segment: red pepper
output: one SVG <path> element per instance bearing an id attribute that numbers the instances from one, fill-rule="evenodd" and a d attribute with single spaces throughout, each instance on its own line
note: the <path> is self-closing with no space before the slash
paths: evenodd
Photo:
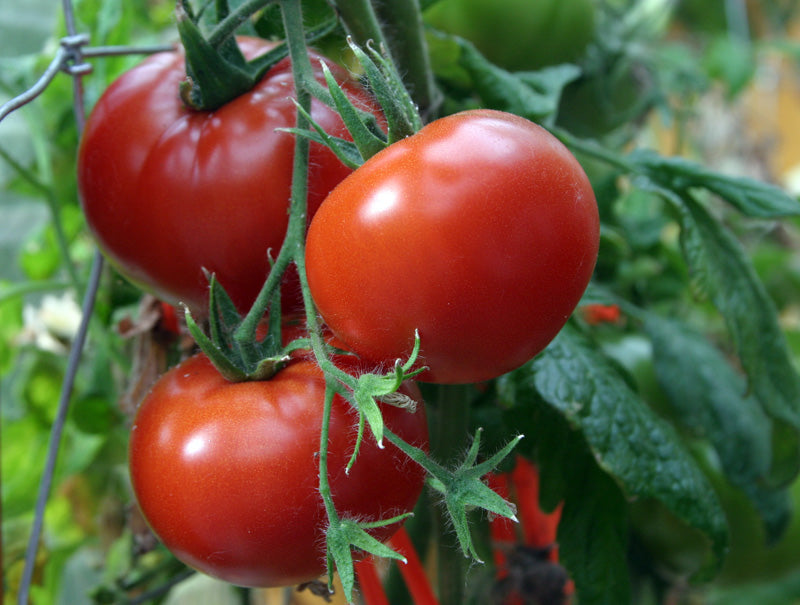
<path id="1" fill-rule="evenodd" d="M 372 556 L 369 556 L 355 563 L 355 569 L 357 576 L 360 589 L 364 602 L 370 605 L 389 605 L 389 600 L 384 590 L 376 568 L 375 561 Z"/>
<path id="2" fill-rule="evenodd" d="M 438 605 L 438 600 L 434 593 L 418 555 L 405 528 L 401 527 L 389 540 L 389 544 L 399 553 L 407 559 L 407 563 L 398 562 L 399 569 L 404 579 L 414 605 Z M 368 605 L 374 605 L 370 601 Z"/>
<path id="3" fill-rule="evenodd" d="M 490 533 L 494 546 L 493 556 L 496 567 L 496 589 L 503 597 L 503 605 L 522 605 L 523 599 L 518 577 L 521 573 L 529 579 L 525 584 L 530 584 L 530 578 L 540 574 L 554 574 L 564 582 L 564 602 L 567 603 L 574 588 L 559 565 L 556 539 L 557 529 L 561 514 L 561 504 L 551 513 L 544 513 L 539 506 L 539 473 L 535 465 L 518 455 L 513 471 L 506 473 L 487 475 L 487 483 L 498 495 L 517 504 L 517 516 L 521 524 L 516 528 L 508 518 L 498 517 L 490 521 Z"/>
<path id="4" fill-rule="evenodd" d="M 586 322 L 591 325 L 596 325 L 604 323 L 617 323 L 621 317 L 621 311 L 618 305 L 614 304 L 607 305 L 599 304 L 587 304 L 579 308 Z"/>

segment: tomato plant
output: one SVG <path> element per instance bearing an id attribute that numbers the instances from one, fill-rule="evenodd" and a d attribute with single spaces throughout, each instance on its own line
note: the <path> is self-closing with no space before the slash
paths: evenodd
<path id="1" fill-rule="evenodd" d="M 183 362 L 162 377 L 140 407 L 131 432 L 130 465 L 133 488 L 145 518 L 161 540 L 179 558 L 192 567 L 235 584 L 253 586 L 291 585 L 311 580 L 325 572 L 325 533 L 327 518 L 318 486 L 318 455 L 325 382 L 321 371 L 313 362 L 297 358 L 270 380 L 228 383 L 202 353 Z M 390 444 L 380 449 L 374 439 L 364 438 L 355 464 L 347 475 L 344 469 L 355 447 L 357 415 L 349 404 L 337 396 L 334 402 L 329 434 L 328 465 L 332 497 L 340 516 L 366 521 L 376 521 L 411 511 L 423 487 L 424 471 Z M 408 382 L 401 391 L 420 402 L 416 412 L 388 405 L 381 406 L 387 426 L 413 445 L 427 448 L 426 417 L 417 388 Z M 386 540 L 398 527 L 394 524 L 369 531 L 380 540 Z"/>
<path id="2" fill-rule="evenodd" d="M 218 605 L 263 598 L 260 590 L 239 590 L 194 574 L 180 561 L 238 584 L 290 584 L 336 571 L 339 600 L 381 603 L 380 589 L 368 594 L 361 569 L 369 569 L 390 602 L 487 603 L 500 592 L 533 595 L 538 581 L 569 578 L 580 604 L 759 601 L 738 582 L 760 581 L 783 603 L 797 598 L 797 520 L 790 521 L 790 484 L 800 468 L 799 330 L 790 285 L 796 281 L 797 197 L 772 184 L 797 158 L 766 166 L 765 139 L 745 125 L 776 133 L 762 108 L 783 108 L 784 69 L 773 60 L 791 50 L 774 25 L 793 9 L 776 0 L 752 10 L 734 1 L 712 31 L 691 31 L 693 9 L 668 0 L 391 0 L 266 0 L 168 3 L 91 0 L 57 21 L 62 32 L 29 46 L 43 49 L 0 72 L 3 94 L 21 95 L 0 107 L 0 120 L 52 80 L 44 94 L 0 126 L 0 205 L 9 220 L 0 238 L 2 368 L 3 584 L 24 603 L 196 601 L 187 591 L 222 586 Z M 74 169 L 83 117 L 82 89 L 94 100 L 128 61 L 116 55 L 156 52 L 152 40 L 173 39 L 175 25 L 185 50 L 160 54 L 122 77 L 98 103 L 80 150 L 80 178 L 87 220 L 80 214 Z M 476 384 L 427 384 L 430 451 L 422 417 L 388 406 L 401 384 L 426 364 L 425 380 Z M 291 55 L 266 74 L 265 60 L 243 61 L 235 50 L 237 35 L 261 35 Z M 507 491 L 490 489 L 488 476 L 506 476 L 512 451 L 536 465 L 538 512 L 524 506 L 533 482 L 507 477 Z M 361 90 L 337 67 L 324 82 L 310 43 L 330 50 L 368 82 Z M 166 301 L 162 304 L 124 279 L 103 279 L 103 259 L 91 246 L 87 223 L 116 268 Z M 531 522 L 541 511 L 557 512 L 545 543 L 530 539 Z M 759 85 L 737 102 L 756 65 L 771 73 L 769 103 Z M 286 279 L 281 314 L 266 295 L 243 316 L 257 289 L 277 286 Z M 347 104 L 348 95 L 372 115 L 382 107 L 381 131 Z M 414 582 L 401 583 L 412 569 L 389 560 L 420 554 Z M 135 495 L 165 548 L 130 509 Z M 241 46 L 250 58 L 273 44 L 247 38 Z M 201 269 L 212 271 L 235 299 L 235 306 Z M 350 475 L 343 472 L 361 435 L 362 448 Z M 284 601 L 304 602 L 303 592 L 278 589 Z M 306 304 L 298 317 L 291 299 L 302 289 Z M 169 313 L 179 300 L 193 309 L 186 317 Z M 26 30 L 3 14 L 0 30 Z M 198 345 L 206 355 L 177 366 Z M 387 538 L 413 505 L 415 517 Z M 424 476 L 430 495 L 413 504 Z M 471 7 L 471 30 L 456 28 Z M 339 357 L 339 349 L 355 348 L 361 357 Z M 726 48 L 749 60 L 738 66 Z"/>
<path id="3" fill-rule="evenodd" d="M 492 378 L 519 366 L 542 350 L 563 326 L 586 288 L 595 264 L 599 243 L 599 219 L 593 191 L 579 163 L 559 141 L 539 126 L 511 114 L 478 109 L 443 118 L 372 157 L 332 192 L 311 222 L 306 247 L 307 269 L 310 290 L 324 320 L 345 344 L 368 361 L 387 364 L 410 353 L 416 329 L 420 334 L 422 362 L 429 368 L 421 379 L 444 383 L 468 383 Z"/>
<path id="4" fill-rule="evenodd" d="M 156 54 L 119 77 L 103 94 L 90 115 L 77 159 L 80 194 L 87 221 L 103 252 L 127 278 L 170 303 L 184 303 L 201 315 L 207 303 L 208 280 L 203 270 L 214 273 L 240 310 L 247 311 L 260 290 L 269 269 L 269 255 L 276 256 L 287 229 L 294 136 L 277 130 L 295 125 L 292 75 L 288 58 L 275 65 L 252 90 L 211 112 L 188 109 L 178 97 L 178 87 L 186 76 L 183 53 Z M 309 213 L 313 213 L 327 193 L 350 172 L 326 147 L 313 144 L 311 154 Z M 316 100 L 311 110 L 315 120 L 338 137 L 347 134 L 337 113 Z M 356 104 L 377 112 L 369 97 L 340 68 L 330 66 Z M 244 38 L 239 41 L 243 52 L 251 58 L 275 46 L 263 40 Z M 296 280 L 283 288 L 291 300 L 299 300 Z M 311 54 L 318 79 L 323 80 L 319 55 Z"/>
<path id="5" fill-rule="evenodd" d="M 471 41 L 491 61 L 504 68 L 517 71 L 537 69 L 544 66 L 573 61 L 579 57 L 590 41 L 594 32 L 595 12 L 593 0 L 571 0 L 567 2 L 555 0 L 439 0 L 425 12 L 426 21 L 446 32 L 458 35 Z"/>

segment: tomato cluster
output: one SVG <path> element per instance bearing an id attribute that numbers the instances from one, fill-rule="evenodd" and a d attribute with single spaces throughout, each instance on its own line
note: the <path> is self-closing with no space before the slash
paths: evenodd
<path id="1" fill-rule="evenodd" d="M 408 358 L 419 337 L 421 379 L 441 383 L 469 383 L 491 379 L 522 365 L 545 347 L 567 321 L 592 276 L 598 250 L 599 216 L 591 185 L 576 159 L 549 132 L 517 115 L 477 109 L 442 118 L 378 153 L 353 172 L 320 144 L 311 145 L 306 265 L 310 292 L 327 327 L 353 355 L 335 357 L 337 364 L 352 376 Z M 124 275 L 169 302 L 182 302 L 197 313 L 208 305 L 207 272 L 214 273 L 240 310 L 249 308 L 269 272 L 269 254 L 278 252 L 286 233 L 294 138 L 278 129 L 294 125 L 293 84 L 288 59 L 276 64 L 253 90 L 210 112 L 188 109 L 176 93 L 186 73 L 181 53 L 155 55 L 117 80 L 100 99 L 89 119 L 79 156 L 78 177 L 86 218 L 102 249 Z M 229 382 L 203 353 L 190 357 L 162 376 L 139 407 L 130 436 L 130 466 L 133 489 L 145 518 L 163 543 L 189 566 L 241 586 L 274 586 L 306 582 L 322 574 L 326 565 L 325 533 L 330 516 L 318 484 L 326 377 L 310 355 L 296 354 L 270 379 Z M 425 471 L 391 444 L 380 448 L 373 438 L 364 439 L 350 473 L 344 471 L 357 446 L 358 410 L 338 394 L 333 400 L 327 449 L 329 492 L 338 516 L 369 523 L 411 512 L 423 486 Z M 406 380 L 399 391 L 418 403 L 417 412 L 379 403 L 386 427 L 409 444 L 427 450 L 427 421 L 418 388 Z M 315 101 L 312 118 L 334 136 L 347 136 L 339 114 Z M 370 97 L 333 67 L 354 104 L 380 114 Z M 271 48 L 267 42 L 244 39 L 241 47 L 249 57 Z M 379 540 L 389 539 L 397 523 L 368 530 Z"/>

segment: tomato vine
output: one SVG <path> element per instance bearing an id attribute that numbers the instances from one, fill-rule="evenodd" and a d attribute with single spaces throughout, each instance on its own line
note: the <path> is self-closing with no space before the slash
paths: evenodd
<path id="1" fill-rule="evenodd" d="M 287 112 L 293 121 L 278 133 L 293 149 L 285 154 L 284 239 L 263 255 L 251 300 L 243 304 L 221 271 L 209 275 L 209 313 L 192 304 L 183 324 L 169 319 L 171 309 L 146 296 L 135 321 L 126 317 L 143 292 L 119 279 L 95 254 L 89 291 L 100 288 L 93 321 L 101 331 L 80 372 L 77 363 L 94 300 L 89 293 L 80 331 L 32 324 L 45 321 L 53 296 L 31 309 L 27 304 L 52 289 L 84 291 L 92 250 L 77 205 L 63 199 L 72 179 L 41 140 L 33 163 L 1 148 L 0 157 L 15 175 L 8 191 L 45 200 L 50 211 L 47 231 L 34 238 L 50 256 L 30 248 L 19 253 L 28 282 L 1 286 L 2 317 L 12 319 L 0 334 L 21 363 L 0 353 L 0 367 L 25 386 L 4 387 L 3 422 L 31 443 L 29 431 L 54 417 L 49 454 L 6 459 L 26 471 L 45 461 L 21 595 L 44 568 L 37 552 L 67 552 L 41 538 L 46 494 L 60 481 L 56 505 L 81 507 L 86 471 L 125 457 L 113 448 L 136 434 L 125 425 L 150 382 L 194 348 L 185 326 L 236 388 L 256 390 L 311 365 L 315 370 L 317 412 L 303 473 L 326 537 L 328 583 L 338 569 L 348 596 L 375 579 L 373 556 L 411 559 L 405 534 L 382 544 L 389 530 L 403 523 L 421 553 L 435 553 L 439 601 L 446 605 L 516 591 L 555 542 L 581 603 L 632 603 L 641 584 L 666 601 L 681 590 L 700 595 L 713 574 L 730 583 L 742 544 L 734 510 L 745 504 L 764 538 L 778 540 L 789 524 L 788 488 L 800 467 L 800 382 L 794 364 L 796 328 L 790 322 L 797 276 L 781 262 L 791 257 L 798 198 L 765 181 L 722 173 L 687 154 L 688 115 L 674 105 L 697 91 L 683 77 L 707 69 L 701 62 L 679 61 L 650 40 L 661 40 L 669 2 L 615 0 L 594 5 L 592 39 L 565 63 L 520 72 L 509 62 L 493 63 L 477 35 L 433 19 L 435 8 L 468 5 L 460 2 L 336 0 L 315 14 L 310 0 L 220 0 L 200 8 L 181 1 L 178 27 L 191 56 L 183 91 L 189 105 L 216 107 L 257 81 L 271 61 L 281 60 L 285 86 L 294 86 Z M 351 302 L 382 290 L 364 280 L 369 254 L 346 251 L 353 239 L 383 250 L 388 264 L 376 273 L 396 287 L 370 312 L 354 314 L 388 333 L 397 301 L 406 314 L 424 294 L 422 262 L 419 230 L 389 245 L 373 231 L 350 238 L 334 220 L 325 239 L 342 244 L 313 252 L 315 150 L 326 146 L 341 161 L 341 172 L 365 177 L 380 158 L 411 146 L 426 124 L 503 113 L 538 123 L 575 155 L 588 177 L 600 212 L 600 260 L 573 316 L 568 308 L 557 313 L 566 323 L 542 353 L 529 352 L 476 385 L 435 384 L 432 327 L 416 320 L 402 327 L 404 342 L 387 353 L 362 348 L 355 320 L 346 327 L 319 289 L 320 277 L 336 273 Z M 119 525 L 97 600 L 134 603 L 157 597 L 191 574 L 161 546 L 142 558 L 132 544 L 146 534 L 132 523 Z M 374 452 L 388 449 L 401 458 L 403 470 L 427 476 L 428 494 L 412 518 L 409 507 L 355 514 L 336 486 L 341 476 L 356 475 Z M 519 484 L 507 492 L 490 482 L 511 469 L 510 451 L 536 465 L 541 482 L 535 506 L 517 499 L 525 541 L 500 554 L 487 535 L 499 526 L 508 540 Z M 47 78 L 63 70 L 76 78 L 76 110 L 82 115 L 80 78 L 91 69 L 85 59 L 126 52 L 90 46 L 66 16 L 68 34 Z M 420 383 L 431 423 L 430 450 L 396 432 L 391 419 L 417 400 L 398 393 L 408 378 Z M 678 157 L 640 149 L 642 131 L 663 133 L 646 119 L 654 105 L 679 122 Z M 318 43 L 351 67 L 382 108 L 379 114 L 350 101 L 350 85 L 332 60 L 321 65 L 309 47 Z M 730 76 L 729 94 L 740 95 L 744 70 L 722 69 L 720 48 L 748 54 L 740 21 L 732 37 L 709 50 L 711 81 Z M 495 282 L 453 248 L 426 284 L 442 285 L 461 268 L 481 284 Z M 481 310 L 468 324 L 489 326 L 496 312 L 506 310 L 517 288 L 503 285 L 489 298 L 465 308 Z M 237 34 L 283 40 L 256 63 L 242 59 Z M 456 289 L 432 325 L 462 339 L 472 326 L 451 323 L 462 297 Z M 528 534 L 530 521 L 543 510 L 556 510 L 557 533 L 541 544 Z M 493 332 L 456 348 L 463 359 L 483 367 L 481 356 L 494 355 Z M 58 441 L 78 436 L 82 450 L 59 472 L 54 463 Z M 660 553 L 667 532 L 652 529 L 660 519 L 668 522 L 687 557 Z M 124 65 L 109 59 L 90 81 L 90 99 Z M 385 594 L 372 585 L 376 601 L 402 602 L 389 562 Z M 14 521 L 19 521 L 24 485 L 4 482 Z M 498 222 L 497 212 L 475 220 L 468 243 Z M 529 333 L 527 307 L 509 314 L 507 325 Z M 325 106 L 348 130 L 333 131 L 314 110 Z M 455 230 L 436 224 L 433 242 L 453 244 Z M 490 523 L 468 524 L 473 507 L 491 512 Z M 340 445 L 342 408 L 349 414 L 346 451 Z M 468 157 L 473 145 L 460 145 L 439 157 Z M 101 42 L 128 41 L 132 30 L 124 28 Z M 238 85 L 215 88 L 214 79 L 225 72 Z M 421 197 L 429 202 L 446 196 L 441 184 Z M 334 269 L 314 271 L 321 257 L 334 258 Z M 16 587 L 14 545 L 6 581 Z M 589 112 L 578 109 L 594 95 L 605 97 Z M 113 490 L 129 503 L 128 487 L 111 480 Z M 116 410 L 122 375 L 133 376 Z M 57 407 L 47 401 L 63 373 Z M 426 162 L 413 172 L 415 185 L 425 180 Z M 517 217 L 494 240 L 510 239 Z M 339 188 L 326 201 L 356 197 Z M 495 567 L 470 566 L 469 560 L 495 560 Z M 510 269 L 508 250 L 494 266 Z M 68 360 L 59 357 L 71 341 L 75 347 Z M 47 121 L 61 114 L 45 104 Z M 248 484 L 241 493 L 261 498 Z M 148 19 L 160 9 L 148 2 Z M 724 559 L 729 540 L 735 556 Z M 527 258 L 543 255 L 539 244 Z M 517 183 L 519 172 L 501 180 Z M 331 300 L 344 300 L 334 286 Z"/>

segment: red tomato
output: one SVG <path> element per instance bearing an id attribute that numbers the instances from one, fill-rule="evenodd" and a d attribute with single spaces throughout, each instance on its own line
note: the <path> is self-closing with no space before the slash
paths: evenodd
<path id="1" fill-rule="evenodd" d="M 155 533 L 178 558 L 200 571 L 240 586 L 290 586 L 313 579 L 324 573 L 326 513 L 318 489 L 318 455 L 323 405 L 324 379 L 317 365 L 311 361 L 295 360 L 270 380 L 236 383 L 226 381 L 202 353 L 178 365 L 161 378 L 138 410 L 130 439 L 130 468 L 133 487 L 142 512 Z M 343 472 L 355 445 L 357 416 L 349 404 L 337 396 L 333 404 L 329 446 L 329 480 L 339 516 L 372 521 L 412 511 L 424 483 L 424 471 L 388 442 L 382 450 L 368 434 L 362 443 L 358 459 L 348 475 Z M 415 413 L 383 404 L 385 424 L 408 442 L 427 449 L 427 424 L 418 389 L 409 382 L 402 391 L 421 403 Z M 370 531 L 378 540 L 387 540 L 397 528 L 397 524 Z"/>
<path id="2" fill-rule="evenodd" d="M 498 111 L 474 110 L 440 119 L 372 157 L 339 185 L 324 202 L 310 225 L 306 248 L 307 271 L 311 292 L 322 316 L 337 337 L 366 360 L 385 365 L 410 354 L 416 329 L 420 334 L 422 363 L 430 368 L 419 379 L 444 383 L 467 383 L 489 379 L 516 368 L 539 353 L 561 329 L 578 302 L 592 275 L 599 247 L 599 215 L 591 185 L 579 163 L 561 143 L 541 127 L 519 117 Z"/>
<path id="3" fill-rule="evenodd" d="M 185 303 L 197 314 L 206 313 L 208 282 L 202 269 L 213 271 L 242 312 L 250 307 L 261 288 L 269 269 L 268 252 L 277 255 L 287 228 L 294 136 L 275 130 L 295 125 L 294 89 L 289 59 L 275 65 L 254 89 L 212 112 L 189 110 L 178 97 L 178 85 L 186 77 L 183 53 L 156 54 L 122 75 L 105 91 L 90 115 L 79 150 L 78 178 L 84 213 L 101 249 L 125 277 L 170 303 Z M 309 213 L 313 213 L 330 190 L 350 172 L 327 148 L 312 144 Z M 330 66 L 354 103 L 377 114 L 377 105 L 339 67 Z M 337 113 L 314 100 L 312 117 L 333 135 L 347 137 L 346 130 Z M 264 53 L 274 45 L 259 39 L 240 39 L 242 50 L 249 57 Z M 323 80 L 318 55 L 311 55 L 318 79 Z M 285 290 L 296 302 L 300 297 L 296 283 Z"/>

